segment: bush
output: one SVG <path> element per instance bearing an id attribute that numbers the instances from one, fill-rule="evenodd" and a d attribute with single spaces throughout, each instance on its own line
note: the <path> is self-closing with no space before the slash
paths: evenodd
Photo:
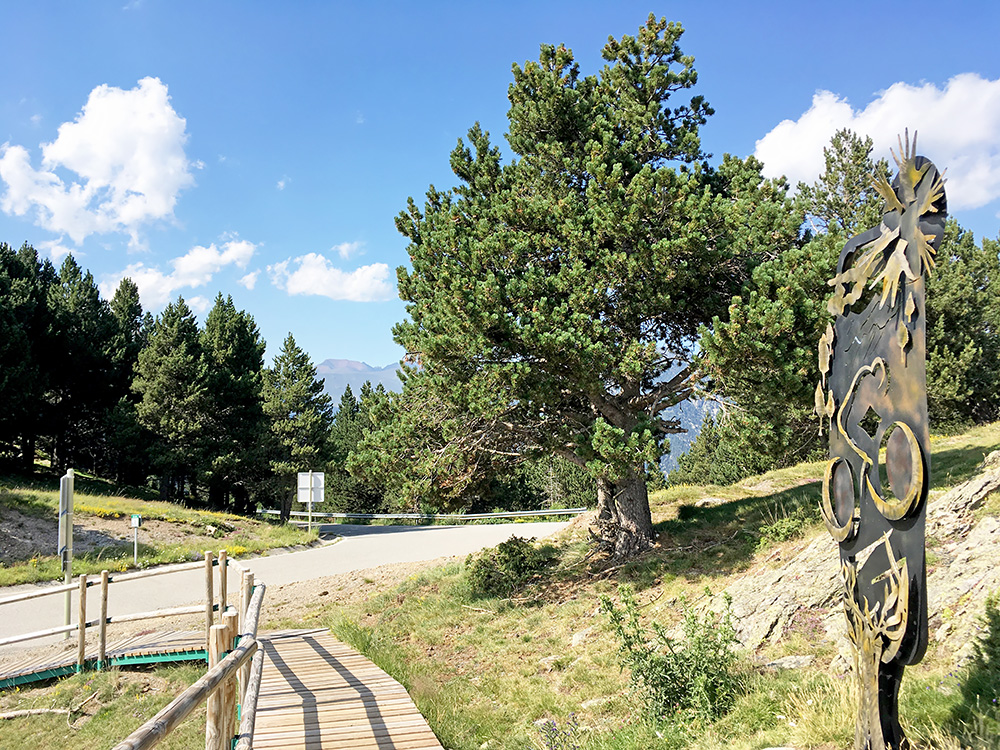
<path id="1" fill-rule="evenodd" d="M 630 586 L 620 586 L 619 591 L 623 608 L 617 608 L 608 597 L 602 597 L 602 608 L 610 617 L 613 628 L 620 641 L 619 658 L 622 668 L 630 669 L 632 685 L 643 694 L 650 716 L 656 720 L 672 718 L 679 714 L 687 714 L 710 720 L 723 715 L 746 689 L 745 676 L 738 667 L 735 649 L 737 640 L 731 612 L 731 600 L 727 597 L 724 611 L 720 614 L 710 613 L 700 616 L 682 600 L 684 642 L 680 643 L 669 637 L 661 624 L 653 623 L 651 634 L 640 622 L 638 607 Z"/>
<path id="2" fill-rule="evenodd" d="M 506 598 L 516 593 L 529 581 L 545 572 L 554 562 L 557 556 L 554 548 L 548 545 L 540 546 L 527 539 L 511 536 L 511 538 L 495 547 L 486 549 L 475 555 L 470 555 L 467 561 L 467 578 L 472 598 Z"/>

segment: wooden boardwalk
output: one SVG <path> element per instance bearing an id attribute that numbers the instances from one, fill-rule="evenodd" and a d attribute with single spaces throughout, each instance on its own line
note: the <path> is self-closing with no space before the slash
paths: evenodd
<path id="1" fill-rule="evenodd" d="M 442 749 L 440 744 L 402 685 L 357 652 L 333 638 L 327 631 L 307 631 L 263 638 L 265 658 L 257 709 L 253 746 L 257 750 L 288 750 L 330 748 L 366 748 L 405 750 Z"/>
<path id="2" fill-rule="evenodd" d="M 148 631 L 109 643 L 106 650 L 106 659 L 109 666 L 174 661 L 192 661 L 206 658 L 204 631 Z M 0 690 L 40 680 L 73 674 L 78 666 L 75 633 L 73 639 L 65 641 L 72 647 L 61 653 L 52 653 L 50 649 L 41 655 L 30 651 L 23 654 L 0 655 Z M 85 667 L 90 670 L 96 667 L 98 656 L 96 646 L 89 646 L 86 652 Z"/>

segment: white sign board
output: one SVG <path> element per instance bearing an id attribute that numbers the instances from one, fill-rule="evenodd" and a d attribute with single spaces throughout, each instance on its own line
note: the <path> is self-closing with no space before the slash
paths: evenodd
<path id="1" fill-rule="evenodd" d="M 320 472 L 298 472 L 297 489 L 297 498 L 300 503 L 307 505 L 318 504 L 324 502 L 324 473 Z"/>

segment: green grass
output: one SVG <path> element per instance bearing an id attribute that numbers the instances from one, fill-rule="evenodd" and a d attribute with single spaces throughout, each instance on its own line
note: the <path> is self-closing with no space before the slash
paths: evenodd
<path id="1" fill-rule="evenodd" d="M 736 576 L 785 547 L 802 543 L 823 531 L 817 508 L 823 461 L 776 471 L 726 487 L 681 486 L 654 493 L 650 500 L 659 542 L 656 552 L 609 574 L 592 571 L 583 559 L 588 547 L 582 531 L 561 541 L 560 566 L 549 580 L 529 586 L 511 599 L 473 599 L 469 590 L 466 565 L 458 563 L 425 572 L 364 603 L 345 606 L 316 605 L 308 619 L 330 626 L 334 633 L 366 654 L 406 686 L 446 748 L 487 750 L 673 748 L 757 750 L 777 746 L 844 748 L 852 746 L 855 710 L 848 677 L 824 672 L 836 652 L 833 646 L 816 647 L 822 612 L 799 612 L 783 641 L 764 650 L 759 657 L 814 653 L 815 667 L 791 671 L 758 670 L 750 691 L 722 719 L 651 724 L 619 667 L 615 641 L 606 617 L 597 611 L 601 594 L 615 596 L 617 582 L 629 582 L 636 588 L 642 617 L 670 628 L 680 622 L 682 597 L 697 602 L 706 587 L 719 592 Z M 900 708 L 909 734 L 921 747 L 998 749 L 996 709 L 972 706 L 958 685 L 969 673 L 948 676 L 946 665 L 927 663 L 906 669 Z M 961 435 L 932 438 L 932 488 L 936 494 L 974 475 L 985 454 L 1000 447 L 1000 425 L 988 425 Z M 555 736 L 546 741 L 535 722 L 552 719 Z M 1000 503 L 991 498 L 980 513 L 1000 512 Z M 695 507 L 702 498 L 721 498 L 722 504 Z"/>
<path id="2" fill-rule="evenodd" d="M 88 699 L 81 713 L 70 716 L 53 714 L 0 721 L 0 748 L 72 748 L 76 750 L 94 750 L 103 749 L 128 736 L 204 673 L 204 664 L 166 666 L 146 672 L 126 673 L 116 669 L 78 674 L 50 685 L 0 692 L 0 712 L 34 708 L 75 708 Z M 205 708 L 198 709 L 157 747 L 175 750 L 204 746 Z"/>
<path id="3" fill-rule="evenodd" d="M 281 525 L 224 513 L 186 508 L 172 503 L 101 493 L 114 491 L 111 485 L 100 480 L 77 475 L 74 497 L 74 519 L 77 524 L 91 517 L 122 520 L 124 531 L 129 515 L 140 514 L 145 521 L 160 521 L 171 524 L 182 537 L 179 541 L 161 542 L 151 538 L 148 531 L 139 531 L 138 568 L 198 559 L 206 549 L 226 549 L 230 556 L 237 557 L 276 548 L 311 542 L 317 538 L 317 531 L 311 533 L 292 525 Z M 8 477 L 0 477 L 0 515 L 6 509 L 16 510 L 24 514 L 52 520 L 54 545 L 59 502 L 58 482 L 50 477 Z M 133 547 L 131 539 L 74 555 L 73 574 L 95 574 L 102 570 L 123 571 L 133 567 Z M 62 577 L 61 564 L 55 554 L 7 564 L 0 564 L 0 586 L 56 580 Z"/>

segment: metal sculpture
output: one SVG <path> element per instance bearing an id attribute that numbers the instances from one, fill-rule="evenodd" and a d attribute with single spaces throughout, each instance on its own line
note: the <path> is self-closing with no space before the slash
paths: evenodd
<path id="1" fill-rule="evenodd" d="M 841 252 L 828 309 L 837 317 L 819 341 L 820 380 L 816 390 L 816 412 L 830 427 L 830 459 L 825 471 L 821 509 L 825 526 L 839 544 L 849 635 L 854 647 L 859 700 L 855 746 L 858 750 L 901 750 L 909 746 L 898 721 L 898 693 L 904 667 L 921 661 L 927 647 L 927 603 L 924 546 L 925 512 L 929 473 L 929 443 L 926 397 L 924 272 L 932 269 L 944 230 L 946 205 L 943 177 L 929 160 L 916 155 L 916 132 L 911 149 L 908 133 L 893 156 L 899 170 L 891 186 L 884 178 L 873 178 L 873 186 L 886 202 L 881 225 L 851 238 Z"/>

